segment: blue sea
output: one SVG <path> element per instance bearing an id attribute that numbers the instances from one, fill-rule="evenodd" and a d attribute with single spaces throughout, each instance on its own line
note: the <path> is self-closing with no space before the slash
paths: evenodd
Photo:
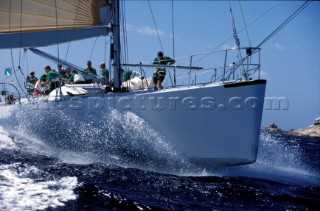
<path id="1" fill-rule="evenodd" d="M 265 209 L 270 210 L 320 210 L 320 139 L 261 131 L 257 163 L 242 166 L 206 168 L 189 163 L 187 159 L 175 152 L 162 136 L 141 119 L 129 113 L 123 114 L 115 112 L 92 123 L 75 122 L 60 115 L 57 111 L 54 117 L 44 111 L 36 113 L 25 111 L 11 110 L 7 108 L 1 108 L 0 121 L 0 210 L 227 210 Z M 43 123 L 43 128 L 35 127 L 31 124 L 36 120 Z"/>

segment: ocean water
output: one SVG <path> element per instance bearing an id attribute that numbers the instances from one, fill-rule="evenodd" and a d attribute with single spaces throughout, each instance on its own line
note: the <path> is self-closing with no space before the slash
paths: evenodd
<path id="1" fill-rule="evenodd" d="M 0 210 L 160 210 L 215 210 L 234 209 L 238 210 L 259 209 L 281 210 L 320 209 L 320 139 L 265 132 L 261 132 L 258 158 L 256 163 L 244 166 L 205 168 L 190 164 L 187 159 L 175 152 L 161 135 L 151 128 L 142 120 L 130 113 L 119 113 L 115 111 L 101 117 L 99 122 L 85 123 L 66 118 L 57 111 L 53 116 L 48 112 L 33 112 L 26 110 L 16 110 L 11 107 L 2 107 L 0 118 Z M 34 126 L 33 121 L 43 122 L 43 127 Z"/>

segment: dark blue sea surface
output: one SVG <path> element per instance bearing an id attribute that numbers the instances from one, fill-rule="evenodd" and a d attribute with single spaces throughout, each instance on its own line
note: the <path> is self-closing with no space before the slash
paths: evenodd
<path id="1" fill-rule="evenodd" d="M 262 132 L 260 136 L 259 151 L 257 162 L 249 165 L 228 167 L 205 168 L 191 164 L 182 156 L 177 153 L 154 131 L 143 122 L 130 114 L 122 114 L 114 113 L 112 117 L 107 117 L 110 123 L 83 125 L 70 122 L 65 126 L 59 121 L 51 126 L 52 130 L 41 133 L 40 129 L 30 128 L 27 120 L 31 118 L 40 118 L 40 116 L 30 117 L 20 113 L 14 116 L 2 112 L 0 120 L 0 210 L 160 210 L 223 210 L 227 209 L 238 210 L 258 209 L 281 210 L 320 209 L 320 139 L 276 133 Z M 11 122 L 12 119 L 19 120 L 17 125 L 17 121 Z"/>

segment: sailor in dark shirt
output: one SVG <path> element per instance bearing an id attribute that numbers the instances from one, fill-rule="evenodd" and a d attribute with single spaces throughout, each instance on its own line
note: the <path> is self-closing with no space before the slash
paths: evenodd
<path id="1" fill-rule="evenodd" d="M 165 77 L 166 73 L 166 69 L 164 68 L 157 68 L 154 73 L 153 76 L 154 89 L 157 90 L 159 87 L 159 89 L 163 89 L 162 83 Z M 157 56 L 154 60 L 153 64 L 157 64 L 170 65 L 175 63 L 175 60 L 169 57 L 165 56 L 163 56 L 163 52 L 159 51 L 157 54 Z"/>

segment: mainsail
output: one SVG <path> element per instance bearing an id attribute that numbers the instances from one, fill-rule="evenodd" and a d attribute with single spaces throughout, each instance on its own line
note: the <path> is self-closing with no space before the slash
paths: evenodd
<path id="1" fill-rule="evenodd" d="M 100 14 L 102 9 L 106 9 L 105 6 L 109 6 L 106 1 L 100 0 L 22 0 L 2 0 L 0 6 L 0 48 L 10 48 L 33 47 L 45 46 L 53 44 L 103 35 L 106 35 L 108 32 L 107 28 L 104 24 L 109 21 L 101 18 Z M 104 18 L 109 16 L 104 14 Z"/>

